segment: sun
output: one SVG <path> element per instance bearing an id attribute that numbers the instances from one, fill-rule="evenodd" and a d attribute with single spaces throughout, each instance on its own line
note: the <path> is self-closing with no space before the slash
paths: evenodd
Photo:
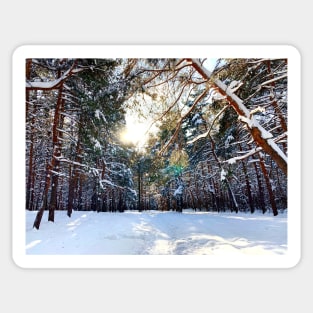
<path id="1" fill-rule="evenodd" d="M 138 147 L 142 146 L 146 143 L 147 137 L 147 131 L 149 127 L 150 126 L 146 123 L 142 123 L 137 121 L 132 117 L 131 116 L 126 118 L 126 126 L 122 132 L 121 133 L 120 137 L 123 142 L 132 144 Z"/>
<path id="2" fill-rule="evenodd" d="M 144 141 L 144 138 L 145 130 L 143 126 L 144 125 L 136 124 L 131 124 L 133 125 L 129 125 L 122 131 L 121 136 L 122 141 L 126 143 L 131 143 L 136 145 Z"/>

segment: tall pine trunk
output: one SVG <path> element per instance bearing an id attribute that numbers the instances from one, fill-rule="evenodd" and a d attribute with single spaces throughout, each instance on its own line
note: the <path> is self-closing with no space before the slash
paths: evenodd
<path id="1" fill-rule="evenodd" d="M 52 131 L 53 153 L 52 159 L 54 160 L 52 170 L 52 178 L 51 195 L 50 199 L 49 210 L 48 221 L 54 222 L 55 211 L 57 208 L 57 195 L 59 179 L 59 175 L 60 163 L 59 159 L 61 155 L 61 146 L 62 132 L 58 132 L 63 126 L 63 117 L 62 113 L 64 109 L 63 88 L 63 84 L 61 84 L 60 88 L 56 107 L 55 111 L 53 127 Z"/>
<path id="2" fill-rule="evenodd" d="M 252 197 L 251 188 L 251 187 L 248 174 L 247 168 L 245 162 L 246 161 L 242 161 L 243 172 L 244 174 L 246 186 L 248 198 L 248 200 L 250 208 L 250 212 L 253 213 L 254 213 L 255 210 Z M 242 151 L 242 147 L 240 143 L 239 144 L 239 150 Z"/>
<path id="3" fill-rule="evenodd" d="M 276 204 L 274 195 L 269 177 L 268 173 L 266 169 L 264 160 L 262 156 L 260 154 L 260 166 L 263 173 L 269 196 L 270 202 L 271 203 L 272 211 L 274 216 L 278 215 L 278 212 Z"/>
<path id="4" fill-rule="evenodd" d="M 33 161 L 34 155 L 33 157 L 34 151 L 34 127 L 36 112 L 36 107 L 35 105 L 31 107 L 33 108 L 32 117 L 29 122 L 30 124 L 30 133 L 29 142 L 30 142 L 28 158 L 28 168 L 26 188 L 26 209 L 30 211 L 33 207 L 32 200 L 33 202 L 34 184 L 34 178 Z M 26 80 L 30 80 L 31 75 L 31 71 L 32 59 L 27 59 L 26 62 Z M 29 114 L 30 108 L 30 91 L 26 89 L 26 118 L 31 115 Z"/>
<path id="5" fill-rule="evenodd" d="M 53 153 L 51 161 L 47 166 L 45 184 L 43 199 L 43 202 L 41 208 L 38 212 L 35 219 L 33 227 L 39 229 L 42 217 L 44 212 L 47 208 L 48 198 L 49 189 L 52 181 L 51 199 L 50 200 L 48 221 L 54 222 L 54 211 L 56 206 L 56 202 L 57 184 L 58 183 L 57 179 L 57 175 L 52 175 L 52 171 L 58 168 L 59 162 L 58 157 L 60 154 L 60 149 L 58 146 L 58 132 L 59 134 L 58 128 L 60 119 L 61 107 L 63 105 L 62 94 L 62 85 L 61 85 L 55 110 L 53 126 L 52 134 L 53 146 Z"/>
<path id="6" fill-rule="evenodd" d="M 266 211 L 265 203 L 264 198 L 264 193 L 263 186 L 261 178 L 258 167 L 257 166 L 257 160 L 254 155 L 252 155 L 252 159 L 256 161 L 254 163 L 253 161 L 255 171 L 255 175 L 257 180 L 258 186 L 258 202 L 263 213 L 263 215 Z"/>
<path id="7" fill-rule="evenodd" d="M 51 178 L 51 170 L 53 166 L 53 164 L 49 163 L 47 163 L 46 170 L 46 174 L 45 185 L 44 189 L 43 198 L 40 210 L 37 213 L 33 226 L 34 228 L 39 229 L 43 215 L 43 214 L 47 207 L 48 198 L 48 194 L 50 186 Z"/>

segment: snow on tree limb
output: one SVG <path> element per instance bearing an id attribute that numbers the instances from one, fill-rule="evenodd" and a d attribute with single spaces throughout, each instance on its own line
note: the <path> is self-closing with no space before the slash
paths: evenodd
<path id="1" fill-rule="evenodd" d="M 202 138 L 205 138 L 209 136 L 215 122 L 220 115 L 226 110 L 228 106 L 225 106 L 215 117 L 209 129 L 204 133 L 199 135 L 195 138 L 187 142 L 187 144 L 190 144 L 195 142 Z"/>
<path id="2" fill-rule="evenodd" d="M 237 162 L 238 161 L 244 160 L 245 159 L 255 154 L 260 152 L 261 150 L 262 152 L 262 148 L 260 147 L 256 147 L 254 148 L 247 153 L 241 156 L 234 157 L 223 162 L 224 163 L 233 164 Z"/>
<path id="3" fill-rule="evenodd" d="M 253 155 L 262 151 L 263 150 L 262 147 L 258 146 L 258 147 L 253 148 L 249 151 L 245 152 L 239 152 L 244 154 L 243 155 L 231 158 L 222 162 L 223 163 L 233 164 L 237 162 L 237 161 L 241 161 L 248 158 Z M 281 141 L 287 137 L 287 133 L 283 133 L 282 135 L 278 136 L 274 139 L 272 140 L 276 143 Z"/>
<path id="4" fill-rule="evenodd" d="M 272 83 L 276 81 L 280 80 L 284 78 L 287 78 L 288 75 L 286 74 L 283 75 L 276 78 L 274 78 L 270 80 L 266 81 L 261 84 L 261 86 L 264 86 Z"/>
<path id="5" fill-rule="evenodd" d="M 232 106 L 239 116 L 240 120 L 246 124 L 253 138 L 257 145 L 261 146 L 265 152 L 269 154 L 271 157 L 287 176 L 287 157 L 284 153 L 278 146 L 272 138 L 273 136 L 261 126 L 251 113 L 246 107 L 243 102 L 238 96 L 233 93 L 231 89 L 218 79 L 212 79 L 212 74 L 209 70 L 208 70 L 201 64 L 199 60 L 195 59 L 186 59 L 188 63 L 195 68 L 202 77 L 208 80 L 211 80 L 213 84 L 219 93 L 224 96 L 230 105 Z"/>
<path id="6" fill-rule="evenodd" d="M 29 90 L 47 90 L 58 89 L 63 82 L 69 77 L 74 74 L 84 70 L 85 69 L 74 69 L 74 66 L 76 66 L 76 63 L 74 62 L 70 69 L 69 69 L 59 78 L 52 81 L 40 82 L 26 82 L 26 89 Z"/>

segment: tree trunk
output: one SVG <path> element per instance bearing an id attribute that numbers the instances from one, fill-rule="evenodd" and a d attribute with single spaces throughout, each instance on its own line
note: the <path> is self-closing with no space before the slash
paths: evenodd
<path id="1" fill-rule="evenodd" d="M 248 199 L 249 204 L 250 208 L 250 212 L 253 213 L 254 213 L 255 210 L 252 197 L 251 188 L 248 174 L 245 162 L 243 159 L 242 163 L 244 175 L 246 184 Z M 242 148 L 240 142 L 239 145 L 239 150 L 242 151 Z"/>
<path id="2" fill-rule="evenodd" d="M 49 208 L 49 212 L 48 221 L 54 222 L 55 211 L 57 208 L 57 193 L 58 187 L 59 177 L 58 173 L 60 168 L 60 163 L 59 158 L 61 155 L 61 145 L 62 133 L 58 129 L 63 127 L 63 117 L 62 112 L 64 107 L 63 90 L 63 85 L 60 86 L 59 93 L 57 103 L 55 111 L 53 127 L 52 134 L 53 150 L 53 154 L 52 159 L 54 160 L 52 170 L 57 173 L 52 173 L 52 185 L 50 203 Z"/>
<path id="3" fill-rule="evenodd" d="M 46 172 L 45 186 L 44 191 L 42 203 L 40 210 L 37 213 L 33 226 L 34 228 L 39 229 L 41 222 L 43 214 L 47 207 L 48 195 L 51 179 L 51 169 L 53 165 L 49 163 L 47 163 Z"/>
<path id="4" fill-rule="evenodd" d="M 138 211 L 141 212 L 142 210 L 142 205 L 141 201 L 142 195 L 142 175 L 141 166 L 141 162 L 139 159 L 138 168 L 138 174 L 137 172 L 138 176 Z"/>
<path id="5" fill-rule="evenodd" d="M 32 198 L 31 195 L 33 194 L 34 184 L 33 162 L 34 143 L 33 140 L 34 140 L 33 135 L 34 127 L 33 129 L 33 124 L 32 122 L 31 128 L 30 131 L 30 136 L 29 141 L 30 139 L 30 145 L 28 159 L 29 160 L 28 167 L 27 179 L 26 194 L 26 209 L 29 210 L 30 210 L 32 206 L 31 199 Z M 33 123 L 33 121 L 33 118 L 32 121 Z"/>
<path id="6" fill-rule="evenodd" d="M 255 170 L 255 174 L 257 179 L 258 187 L 258 201 L 262 210 L 263 214 L 267 211 L 266 210 L 264 198 L 264 192 L 262 183 L 259 171 L 256 162 L 253 162 Z M 251 159 L 256 160 L 255 156 L 253 154 Z"/>
<path id="7" fill-rule="evenodd" d="M 71 217 L 73 209 L 74 202 L 75 196 L 75 190 L 77 189 L 78 183 L 78 173 L 77 166 L 74 164 L 69 166 L 69 188 L 68 197 L 67 214 L 70 218 Z M 78 141 L 76 145 L 75 159 L 77 163 L 81 163 L 81 158 L 80 156 L 81 152 L 80 141 L 78 138 Z"/>
<path id="8" fill-rule="evenodd" d="M 73 172 L 76 170 L 72 169 L 75 167 L 71 165 L 69 167 L 69 185 L 68 190 L 69 188 L 68 195 L 67 212 L 68 217 L 71 217 L 73 209 L 74 193 L 75 184 L 74 181 Z"/>
<path id="9" fill-rule="evenodd" d="M 261 169 L 263 173 L 267 188 L 269 194 L 270 202 L 272 207 L 272 211 L 274 216 L 278 215 L 278 212 L 276 204 L 274 195 L 269 177 L 264 163 L 265 163 L 263 158 L 260 154 L 260 163 Z"/>
<path id="10" fill-rule="evenodd" d="M 33 116 L 29 122 L 30 122 L 30 137 L 29 139 L 30 143 L 28 159 L 28 172 L 27 176 L 26 195 L 26 209 L 30 211 L 33 206 L 32 201 L 32 197 L 34 190 L 34 179 L 33 164 L 34 142 L 34 127 L 36 111 L 36 107 L 34 104 L 33 109 L 32 116 Z M 26 79 L 28 80 L 30 79 L 31 71 L 32 59 L 27 59 L 26 62 Z M 26 119 L 29 115 L 30 95 L 30 91 L 26 89 Z"/>
<path id="11" fill-rule="evenodd" d="M 47 168 L 46 175 L 44 192 L 42 205 L 36 216 L 33 227 L 39 229 L 41 221 L 43 214 L 47 207 L 48 197 L 48 193 L 51 183 L 51 176 L 53 175 L 52 180 L 52 184 L 51 197 L 50 201 L 49 210 L 48 221 L 54 221 L 54 212 L 56 208 L 57 204 L 58 176 L 52 173 L 52 171 L 58 172 L 59 163 L 60 163 L 58 158 L 61 152 L 61 144 L 58 138 L 59 133 L 58 129 L 60 126 L 60 121 L 62 117 L 61 112 L 64 105 L 63 92 L 63 80 L 59 81 L 58 86 L 59 92 L 54 115 L 54 119 L 52 132 L 53 152 L 51 162 L 47 164 Z M 76 64 L 75 61 L 70 70 L 68 70 L 64 76 L 64 80 L 69 76 L 70 76 Z M 45 89 L 41 86 L 37 88 L 26 88 L 27 92 L 29 90 Z M 61 70 L 58 71 L 58 77 L 61 77 Z M 47 90 L 53 89 L 52 87 Z"/>
<path id="12" fill-rule="evenodd" d="M 26 79 L 27 81 L 30 80 L 31 76 L 32 60 L 33 59 L 27 59 L 26 62 L 26 70 L 25 68 L 26 75 Z M 29 100 L 30 90 L 26 89 L 26 117 L 30 115 L 28 113 L 29 111 Z"/>

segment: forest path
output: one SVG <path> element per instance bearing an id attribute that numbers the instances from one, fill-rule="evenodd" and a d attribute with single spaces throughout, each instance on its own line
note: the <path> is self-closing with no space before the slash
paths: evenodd
<path id="1" fill-rule="evenodd" d="M 274 217 L 270 214 L 220 213 L 186 211 L 182 213 L 152 211 L 139 213 L 135 211 L 130 211 L 122 213 L 98 213 L 90 211 L 81 212 L 77 211 L 73 213 L 72 218 L 68 218 L 65 211 L 57 211 L 54 223 L 48 222 L 45 214 L 39 230 L 33 229 L 32 225 L 36 212 L 26 211 L 26 254 L 52 254 L 137 255 L 191 255 L 204 254 L 208 255 L 233 254 L 284 254 L 287 250 L 287 213 Z"/>

